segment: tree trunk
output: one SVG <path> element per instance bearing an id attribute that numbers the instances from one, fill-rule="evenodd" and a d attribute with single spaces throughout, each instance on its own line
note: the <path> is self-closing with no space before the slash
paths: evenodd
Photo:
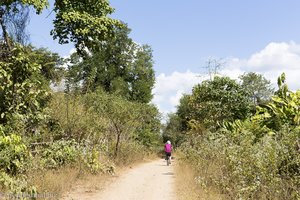
<path id="1" fill-rule="evenodd" d="M 117 139 L 115 149 L 114 156 L 117 157 L 119 149 L 120 142 L 120 138 L 121 134 L 119 132 L 117 135 Z"/>
<path id="2" fill-rule="evenodd" d="M 2 29 L 4 41 L 9 51 L 13 50 L 12 49 L 10 42 L 10 41 L 7 30 L 6 26 L 4 22 L 4 17 L 3 19 L 5 12 L 2 7 L 1 9 L 0 7 L 0 24 Z"/>

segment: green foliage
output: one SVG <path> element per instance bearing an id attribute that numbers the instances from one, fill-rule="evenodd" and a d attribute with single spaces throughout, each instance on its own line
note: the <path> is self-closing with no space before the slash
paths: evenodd
<path id="1" fill-rule="evenodd" d="M 4 172 L 1 172 L 0 170 L 0 187 L 1 191 L 8 191 L 10 192 L 4 195 L 6 196 L 1 196 L 1 197 L 9 199 L 22 199 L 23 196 L 24 198 L 24 194 L 25 194 L 30 197 L 32 197 L 36 196 L 37 192 L 36 188 L 34 186 L 30 186 L 27 182 L 27 178 L 26 176 L 22 176 L 14 177 Z"/>
<path id="2" fill-rule="evenodd" d="M 192 108 L 188 109 L 191 111 L 189 118 L 196 120 L 203 124 L 207 127 L 218 127 L 218 123 L 219 124 L 225 121 L 233 121 L 237 119 L 245 119 L 250 113 L 251 109 L 247 91 L 244 90 L 239 84 L 227 77 L 215 77 L 214 81 L 205 81 L 198 85 L 193 88 L 193 92 L 191 96 L 188 105 Z"/>
<path id="3" fill-rule="evenodd" d="M 0 136 L 0 171 L 2 171 L 8 174 L 15 175 L 21 173 L 23 173 L 26 169 L 26 163 L 30 160 L 31 156 L 27 148 L 23 142 L 22 141 L 21 137 L 15 134 L 12 134 L 7 136 L 3 135 Z"/>
<path id="4" fill-rule="evenodd" d="M 153 68 L 153 64 L 154 62 L 152 58 L 152 50 L 150 46 L 146 45 L 141 45 L 143 46 L 140 46 L 135 50 L 136 52 L 134 59 L 134 61 L 129 69 L 128 75 L 130 92 L 130 96 L 128 99 L 132 101 L 135 101 L 143 103 L 149 103 L 152 99 L 153 98 L 152 91 L 155 81 L 155 76 Z"/>
<path id="5" fill-rule="evenodd" d="M 0 55 L 0 59 L 4 59 L 10 57 L 10 54 L 14 46 L 13 42 L 19 42 L 25 38 L 22 38 L 24 31 L 26 27 L 26 22 L 28 18 L 28 13 L 29 13 L 27 8 L 31 6 L 35 9 L 37 14 L 40 14 L 43 9 L 48 5 L 48 1 L 46 0 L 2 0 L 0 3 L 0 27 L 2 34 L 2 38 L 0 37 L 1 44 Z M 14 34 L 8 29 L 11 24 L 15 25 L 19 23 L 17 26 Z M 11 38 L 18 40 L 16 41 L 11 41 Z M 10 32 L 10 36 L 9 33 Z"/>
<path id="6" fill-rule="evenodd" d="M 101 163 L 99 159 L 100 157 L 100 153 L 102 153 L 94 148 L 88 150 L 85 148 L 82 149 L 83 153 L 81 155 L 81 159 L 83 160 L 84 166 L 87 170 L 89 172 L 93 174 L 102 173 L 110 174 L 114 174 L 115 173 L 115 169 L 114 165 L 109 163 L 110 162 L 102 163 Z"/>
<path id="7" fill-rule="evenodd" d="M 78 82 L 83 81 L 83 91 L 96 91 L 99 87 L 107 92 L 119 95 L 131 101 L 135 101 L 143 103 L 149 103 L 153 97 L 151 92 L 155 81 L 155 77 L 153 68 L 152 49 L 147 45 L 138 45 L 129 38 L 130 29 L 124 26 L 124 27 L 114 29 L 116 37 L 107 40 L 106 42 L 102 43 L 98 51 L 94 51 L 91 56 L 85 58 L 83 61 L 79 59 L 71 59 L 76 63 L 70 67 L 70 71 L 75 77 L 69 76 Z"/>
<path id="8" fill-rule="evenodd" d="M 299 161 L 300 156 L 297 148 L 299 137 L 299 131 L 291 130 L 287 128 L 280 130 L 276 135 L 282 135 L 281 139 L 276 138 L 272 135 L 254 132 L 256 131 L 265 133 L 265 129 L 260 129 L 258 125 L 248 121 L 243 123 L 241 127 L 237 128 L 234 133 L 230 130 L 225 130 L 213 133 L 208 133 L 200 137 L 195 135 L 180 147 L 185 153 L 185 158 L 195 169 L 200 176 L 196 179 L 200 185 L 204 188 L 212 187 L 216 188 L 230 199 L 298 199 L 300 186 L 299 181 Z M 262 135 L 258 141 L 256 135 Z"/>
<path id="9" fill-rule="evenodd" d="M 35 62 L 41 66 L 39 72 L 34 78 L 39 80 L 39 81 L 43 83 L 44 87 L 47 88 L 49 87 L 51 83 L 59 83 L 63 77 L 64 73 L 64 71 L 62 67 L 63 61 L 63 59 L 56 53 L 54 53 L 50 51 L 45 48 L 37 48 L 30 46 L 26 48 L 28 48 L 31 54 L 33 54 L 32 58 Z"/>
<path id="10" fill-rule="evenodd" d="M 210 132 L 207 131 L 203 134 L 202 126 L 196 121 L 190 121 L 192 129 L 187 134 L 189 137 L 181 147 L 185 154 L 185 159 L 193 165 L 199 175 L 196 179 L 203 188 L 213 187 L 230 199 L 300 199 L 300 184 L 299 180 L 300 176 L 300 156 L 299 152 L 300 146 L 300 127 L 297 119 L 300 104 L 299 97 L 299 91 L 293 92 L 287 90 L 287 86 L 280 84 L 278 93 L 272 97 L 271 101 L 262 107 L 258 107 L 257 112 L 254 116 L 232 122 L 227 121 L 223 122 L 222 127 L 216 131 Z"/>
<path id="11" fill-rule="evenodd" d="M 88 169 L 93 173 L 98 173 L 102 168 L 102 167 L 99 161 L 99 152 L 95 150 L 92 150 L 91 154 L 90 152 L 84 156 L 84 162 Z"/>
<path id="12" fill-rule="evenodd" d="M 41 159 L 42 165 L 46 168 L 53 168 L 53 169 L 66 165 L 76 163 L 74 162 L 78 159 L 79 153 L 79 148 L 78 144 L 71 140 L 67 141 L 61 140 L 57 141 L 56 141 L 47 148 L 45 148 L 41 154 Z"/>
<path id="13" fill-rule="evenodd" d="M 12 51 L 13 55 L 10 57 L 7 62 L 0 61 L 0 80 L 1 84 L 0 89 L 0 123 L 5 124 L 18 118 L 19 123 L 22 119 L 23 123 L 34 123 L 44 117 L 42 113 L 43 113 L 43 107 L 39 104 L 47 98 L 49 94 L 45 90 L 41 89 L 41 82 L 36 79 L 33 79 L 34 75 L 39 73 L 40 65 L 34 60 L 35 56 L 22 47 L 18 46 Z"/>
<path id="14" fill-rule="evenodd" d="M 248 73 L 244 73 L 240 78 L 242 81 L 241 86 L 245 88 L 245 90 L 249 92 L 252 103 L 253 101 L 254 106 L 256 106 L 269 100 L 271 96 L 274 92 L 272 87 L 271 89 L 271 85 L 270 81 L 265 78 L 260 74 L 254 73 L 255 72 L 250 72 Z"/>
<path id="15" fill-rule="evenodd" d="M 79 0 L 55 0 L 54 10 L 56 13 L 56 17 L 54 21 L 54 28 L 51 32 L 54 39 L 59 39 L 59 43 L 63 44 L 71 42 L 75 43 L 76 48 L 79 53 L 84 54 L 87 47 L 90 50 L 97 49 L 100 42 L 105 40 L 113 36 L 113 28 L 122 26 L 118 20 L 111 19 L 109 15 L 113 13 L 114 9 L 110 6 L 108 0 L 91 0 L 87 2 Z"/>
<path id="16" fill-rule="evenodd" d="M 289 91 L 287 84 L 285 82 L 286 80 L 285 73 L 282 73 L 278 78 L 277 80 L 278 90 L 274 93 L 280 97 L 286 97 Z"/>
<path id="17" fill-rule="evenodd" d="M 116 139 L 114 154 L 116 157 L 118 153 L 122 142 L 122 141 L 127 140 L 138 137 L 137 129 L 144 130 L 141 126 L 143 118 L 141 114 L 139 104 L 127 101 L 118 96 L 110 95 L 106 94 L 102 92 L 97 92 L 99 93 L 94 93 L 87 96 L 86 101 L 86 105 L 100 115 L 108 119 L 109 125 L 110 133 L 113 134 Z M 143 107 L 146 108 L 146 105 Z"/>
<path id="18" fill-rule="evenodd" d="M 167 141 L 168 140 L 172 141 L 172 145 L 175 147 L 176 147 L 180 146 L 183 141 L 185 137 L 184 133 L 182 131 L 181 127 L 181 123 L 182 119 L 176 114 L 172 114 L 174 113 L 168 115 L 168 120 L 163 130 L 163 141 Z"/>
<path id="19" fill-rule="evenodd" d="M 54 10 L 56 17 L 54 21 L 54 28 L 51 33 L 61 44 L 71 42 L 75 43 L 78 53 L 71 56 L 71 64 L 66 72 L 61 66 L 64 61 L 56 54 L 45 49 L 19 45 L 9 33 L 7 26 L 8 21 L 17 17 L 20 22 L 26 22 L 26 12 L 32 6 L 39 15 L 48 4 L 47 0 L 38 1 L 34 0 L 5 0 L 0 2 L 0 23 L 3 36 L 0 40 L 0 185 L 1 191 L 10 192 L 17 195 L 23 193 L 34 196 L 38 191 L 28 184 L 30 173 L 35 170 L 42 173 L 48 170 L 55 171 L 67 166 L 78 167 L 85 172 L 94 173 L 114 173 L 114 166 L 107 161 L 112 154 L 125 165 L 142 158 L 159 144 L 160 139 L 160 116 L 157 108 L 150 104 L 154 82 L 152 51 L 149 46 L 136 44 L 128 36 L 130 31 L 123 23 L 110 18 L 113 9 L 107 0 L 99 1 L 88 1 L 55 0 Z M 50 85 L 58 82 L 62 79 L 66 80 L 66 93 L 50 93 Z M 26 23 L 24 23 L 21 31 L 26 29 Z"/>
<path id="20" fill-rule="evenodd" d="M 290 91 L 284 95 L 279 95 L 281 96 L 274 95 L 272 98 L 271 102 L 266 105 L 262 107 L 258 107 L 257 112 L 257 114 L 252 118 L 257 121 L 263 125 L 265 125 L 271 129 L 275 130 L 279 130 L 283 125 L 288 124 L 293 126 L 298 125 L 296 126 L 300 125 L 300 112 L 299 108 L 300 102 L 300 91 L 292 92 Z"/>
<path id="21" fill-rule="evenodd" d="M 191 95 L 186 95 L 186 94 L 181 97 L 179 104 L 177 107 L 177 110 L 176 115 L 179 117 L 178 121 L 179 125 L 179 130 L 184 132 L 184 131 L 188 130 L 188 123 L 192 118 L 192 117 L 191 113 L 193 112 L 193 108 L 190 104 L 191 100 Z"/>
<path id="22" fill-rule="evenodd" d="M 146 148 L 142 145 L 138 143 L 129 141 L 127 142 L 122 144 L 122 145 L 118 154 L 118 155 L 115 160 L 116 160 L 116 164 L 123 166 L 129 165 L 129 164 L 143 160 L 143 159 L 148 152 L 149 149 Z"/>
<path id="23" fill-rule="evenodd" d="M 108 120 L 101 115 L 95 112 L 93 108 L 85 104 L 85 99 L 88 95 L 84 96 L 80 96 L 75 94 L 69 93 L 71 94 L 56 93 L 51 100 L 49 105 L 50 111 L 49 115 L 51 116 L 51 123 L 49 123 L 50 133 L 50 137 L 54 138 L 55 140 L 59 140 L 63 138 L 68 139 L 73 139 L 79 143 L 85 140 L 89 140 L 91 144 L 99 144 L 103 140 L 105 135 L 105 131 L 108 126 Z"/>
<path id="24" fill-rule="evenodd" d="M 5 9 L 8 13 L 8 11 L 17 13 L 18 11 L 18 5 L 21 4 L 31 6 L 33 6 L 38 14 L 47 6 L 48 6 L 48 1 L 46 0 L 4 0 L 0 2 L 1 9 Z"/>
<path id="25" fill-rule="evenodd" d="M 124 142 L 131 141 L 137 142 L 147 147 L 158 145 L 160 138 L 159 129 L 160 131 L 160 116 L 158 110 L 155 106 L 146 104 L 130 102 L 118 96 L 106 93 L 100 90 L 99 91 L 79 96 L 70 93 L 69 95 L 59 94 L 54 95 L 50 105 L 53 111 L 50 115 L 55 122 L 57 129 L 56 139 L 64 138 L 73 139 L 80 143 L 85 142 L 92 146 L 98 145 L 103 147 L 103 149 L 107 149 L 109 146 L 114 145 L 114 150 L 106 153 L 113 154 L 117 154 L 117 153 Z M 60 109 L 60 113 L 56 111 Z"/>
<path id="26" fill-rule="evenodd" d="M 137 120 L 139 124 L 134 132 L 135 136 L 135 140 L 139 142 L 141 144 L 148 148 L 153 147 L 151 148 L 155 147 L 160 144 L 161 139 L 160 134 L 161 125 L 160 118 L 160 114 L 158 110 L 154 105 L 150 104 L 137 104 L 138 113 L 138 117 L 134 120 Z"/>

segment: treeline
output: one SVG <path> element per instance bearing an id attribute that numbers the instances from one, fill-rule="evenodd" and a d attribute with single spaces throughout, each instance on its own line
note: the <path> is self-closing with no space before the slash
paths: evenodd
<path id="1" fill-rule="evenodd" d="M 182 96 L 176 113 L 170 115 L 164 131 L 164 137 L 173 140 L 183 153 L 185 161 L 193 167 L 197 175 L 195 180 L 202 192 L 218 191 L 219 195 L 227 199 L 300 199 L 300 109 L 300 91 L 293 92 L 289 90 L 285 82 L 285 77 L 283 73 L 278 79 L 278 90 L 274 92 L 268 80 L 256 73 L 247 73 L 240 77 L 240 83 L 227 77 L 217 77 L 194 86 L 192 94 Z"/>
<path id="2" fill-rule="evenodd" d="M 35 180 L 43 178 L 43 174 L 50 170 L 58 171 L 66 167 L 78 169 L 79 173 L 113 173 L 115 164 L 125 165 L 140 160 L 145 156 L 154 152 L 161 141 L 160 130 L 160 115 L 157 108 L 150 103 L 155 79 L 151 48 L 147 45 L 140 45 L 134 42 L 129 36 L 130 30 L 124 22 L 107 17 L 114 11 L 107 1 L 90 1 L 86 3 L 82 1 L 55 1 L 54 10 L 56 17 L 54 21 L 54 29 L 50 32 L 61 44 L 73 42 L 77 51 L 67 59 L 62 59 L 58 54 L 27 44 L 25 39 L 29 8 L 33 7 L 39 15 L 48 4 L 47 0 L 23 1 L 16 0 L 0 2 L 0 22 L 1 26 L 0 51 L 0 190 L 5 194 L 25 195 L 28 199 L 39 193 L 48 192 L 41 184 L 35 184 Z"/>

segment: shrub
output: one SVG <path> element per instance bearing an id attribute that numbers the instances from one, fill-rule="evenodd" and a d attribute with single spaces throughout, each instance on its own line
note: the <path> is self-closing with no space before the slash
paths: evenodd
<path id="1" fill-rule="evenodd" d="M 28 185 L 27 181 L 27 177 L 23 175 L 18 177 L 14 176 L 14 177 L 4 172 L 0 172 L 0 185 L 2 185 L 2 190 L 0 191 L 8 191 L 7 196 L 4 197 L 7 197 L 9 199 L 23 199 L 17 197 L 21 197 L 25 195 L 28 197 L 34 197 L 37 193 L 36 188 L 33 186 Z"/>
<path id="2" fill-rule="evenodd" d="M 56 141 L 47 148 L 43 149 L 43 151 L 41 154 L 41 162 L 44 168 L 52 168 L 54 169 L 60 167 L 64 165 L 71 164 L 75 163 L 79 155 L 79 148 L 78 144 L 74 141 L 69 141 L 61 140 L 57 141 Z"/>
<path id="3" fill-rule="evenodd" d="M 10 134 L 12 135 L 4 136 L 5 135 L 0 136 L 0 171 L 4 171 L 6 173 L 13 175 L 15 175 L 23 172 L 26 171 L 26 163 L 30 160 L 31 156 L 27 148 L 23 142 L 22 141 L 21 137 L 15 134 Z"/>

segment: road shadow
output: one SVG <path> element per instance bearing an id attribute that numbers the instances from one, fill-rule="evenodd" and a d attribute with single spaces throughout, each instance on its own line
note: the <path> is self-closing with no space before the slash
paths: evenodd
<path id="1" fill-rule="evenodd" d="M 163 166 L 170 167 L 165 163 L 163 164 L 158 164 L 155 166 Z M 173 164 L 174 166 L 174 163 Z"/>
<path id="2" fill-rule="evenodd" d="M 170 176 L 174 176 L 175 174 L 171 172 L 165 172 L 167 173 L 162 173 L 162 175 Z"/>

